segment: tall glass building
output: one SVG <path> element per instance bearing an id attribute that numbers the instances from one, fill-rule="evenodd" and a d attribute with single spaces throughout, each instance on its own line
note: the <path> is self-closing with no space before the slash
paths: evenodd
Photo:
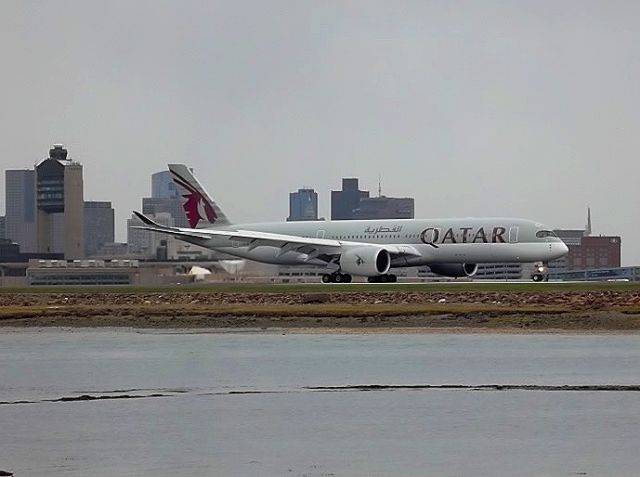
<path id="1" fill-rule="evenodd" d="M 287 221 L 311 221 L 318 220 L 318 193 L 313 189 L 303 188 L 289 194 L 290 212 Z"/>
<path id="2" fill-rule="evenodd" d="M 163 171 L 152 174 L 152 198 L 158 199 L 161 198 L 178 198 L 179 196 L 176 186 L 169 171 Z"/>
<path id="3" fill-rule="evenodd" d="M 5 225 L 5 237 L 19 244 L 22 252 L 32 253 L 37 251 L 36 230 L 36 217 L 35 170 L 5 170 L 5 202 L 6 206 Z"/>
<path id="4" fill-rule="evenodd" d="M 369 197 L 369 191 L 359 191 L 358 178 L 342 178 L 342 190 L 338 191 L 331 191 L 331 220 L 350 220 L 354 218 L 354 212 L 359 206 L 361 200 Z"/>
<path id="5" fill-rule="evenodd" d="M 110 201 L 84 201 L 84 238 L 85 256 L 91 256 L 96 255 L 103 246 L 108 243 L 113 243 L 115 239 L 114 234 L 114 210 Z"/>

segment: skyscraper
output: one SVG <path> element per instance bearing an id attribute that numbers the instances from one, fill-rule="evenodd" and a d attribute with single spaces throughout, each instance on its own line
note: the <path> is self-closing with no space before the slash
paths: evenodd
<path id="1" fill-rule="evenodd" d="M 290 210 L 290 214 L 286 221 L 309 221 L 318 220 L 318 194 L 313 189 L 303 188 L 289 194 Z"/>
<path id="2" fill-rule="evenodd" d="M 67 150 L 61 145 L 55 145 L 49 152 L 49 157 L 36 166 L 36 221 L 37 251 L 44 253 L 64 253 L 65 259 L 78 259 L 84 257 L 84 213 L 82 165 L 67 158 Z"/>
<path id="3" fill-rule="evenodd" d="M 178 198 L 179 196 L 176 186 L 172 178 L 171 173 L 168 171 L 163 171 L 152 174 L 152 198 Z"/>
<path id="4" fill-rule="evenodd" d="M 35 174 L 35 170 L 7 170 L 5 173 L 6 218 L 5 233 L 5 237 L 19 244 L 23 252 L 32 253 L 37 251 L 36 228 L 36 213 Z"/>
<path id="5" fill-rule="evenodd" d="M 113 243 L 115 238 L 114 231 L 114 210 L 110 201 L 84 201 L 84 237 L 85 241 L 84 246 L 85 255 L 90 256 L 95 255 L 102 247 L 105 243 Z"/>
<path id="6" fill-rule="evenodd" d="M 175 226 L 184 227 L 190 227 L 182 206 L 182 199 L 179 194 L 171 175 L 170 171 L 162 171 L 152 174 L 152 197 L 146 197 L 142 199 L 142 213 L 146 215 L 166 214 L 170 214 L 174 221 Z"/>
<path id="7" fill-rule="evenodd" d="M 382 196 L 379 197 L 372 197 L 361 199 L 358 207 L 353 212 L 353 218 L 365 220 L 382 219 L 414 219 L 414 198 L 397 198 Z"/>
<path id="8" fill-rule="evenodd" d="M 338 191 L 331 191 L 331 220 L 348 220 L 353 219 L 354 210 L 359 206 L 360 200 L 369 197 L 369 191 L 359 191 L 358 178 L 342 178 L 342 190 Z"/>

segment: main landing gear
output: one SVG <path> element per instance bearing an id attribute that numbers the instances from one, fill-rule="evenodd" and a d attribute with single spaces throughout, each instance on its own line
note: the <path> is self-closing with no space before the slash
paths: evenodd
<path id="1" fill-rule="evenodd" d="M 336 272 L 329 274 L 322 274 L 322 283 L 351 283 L 352 279 L 352 275 L 338 272 Z M 368 277 L 368 283 L 393 283 L 397 282 L 397 276 L 393 274 L 385 274 L 376 276 Z"/>
<path id="2" fill-rule="evenodd" d="M 339 272 L 335 272 L 330 274 L 322 274 L 322 283 L 350 283 L 352 280 L 352 276 L 349 274 L 344 274 Z"/>
<path id="3" fill-rule="evenodd" d="M 393 274 L 387 274 L 383 275 L 380 275 L 376 276 L 368 277 L 368 282 L 371 283 L 393 283 L 397 282 L 397 276 Z"/>

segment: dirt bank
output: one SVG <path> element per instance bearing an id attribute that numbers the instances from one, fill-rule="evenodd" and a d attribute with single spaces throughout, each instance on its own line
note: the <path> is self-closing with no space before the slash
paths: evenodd
<path id="1" fill-rule="evenodd" d="M 9 293 L 0 295 L 0 326 L 118 327 L 153 328 L 231 328 L 311 330 L 334 329 L 481 330 L 545 331 L 640 332 L 640 291 L 617 291 L 536 293 L 490 292 L 350 292 L 328 293 L 133 293 Z"/>
<path id="2" fill-rule="evenodd" d="M 171 291 L 151 293 L 111 293 L 107 292 L 95 293 L 10 293 L 0 294 L 0 307 L 29 306 L 102 306 L 107 305 L 128 306 L 151 305 L 176 305 L 180 306 L 248 304 L 259 305 L 283 305 L 320 303 L 343 304 L 427 304 L 431 303 L 523 305 L 538 306 L 558 306 L 573 310 L 583 310 L 604 309 L 614 307 L 636 307 L 640 310 L 640 289 L 630 290 L 534 292 L 520 293 L 510 291 L 500 292 L 465 291 L 461 292 L 395 291 L 378 292 L 362 291 L 347 291 L 332 293 L 315 293 L 293 292 L 278 293 L 206 292 L 180 293 Z"/>

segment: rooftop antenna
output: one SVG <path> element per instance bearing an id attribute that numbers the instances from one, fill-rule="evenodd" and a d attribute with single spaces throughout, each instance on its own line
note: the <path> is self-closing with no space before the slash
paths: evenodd
<path id="1" fill-rule="evenodd" d="M 378 197 L 382 197 L 381 177 L 381 174 L 379 174 L 378 187 Z"/>

